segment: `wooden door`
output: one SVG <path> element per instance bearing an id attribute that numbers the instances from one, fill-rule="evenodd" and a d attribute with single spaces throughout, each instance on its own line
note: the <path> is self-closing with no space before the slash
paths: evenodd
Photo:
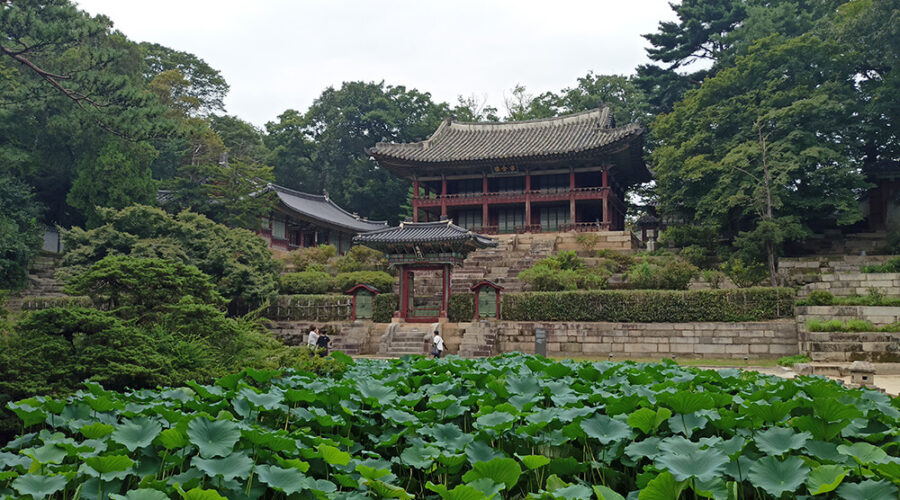
<path id="1" fill-rule="evenodd" d="M 480 317 L 496 317 L 496 293 L 494 289 L 485 286 L 479 289 L 478 296 L 478 309 Z"/>

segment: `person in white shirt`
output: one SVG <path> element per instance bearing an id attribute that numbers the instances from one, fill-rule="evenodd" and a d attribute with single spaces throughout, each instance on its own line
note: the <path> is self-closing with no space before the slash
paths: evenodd
<path id="1" fill-rule="evenodd" d="M 444 348 L 444 343 L 442 338 L 436 329 L 433 333 L 433 345 L 431 353 L 435 359 L 440 358 L 442 355 Z"/>
<path id="2" fill-rule="evenodd" d="M 319 335 L 319 328 L 313 325 L 309 333 L 308 338 L 307 347 L 313 350 L 317 349 L 317 343 Z"/>

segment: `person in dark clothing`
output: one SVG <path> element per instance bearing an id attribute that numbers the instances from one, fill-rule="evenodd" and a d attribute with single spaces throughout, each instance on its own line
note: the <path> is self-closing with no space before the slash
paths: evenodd
<path id="1" fill-rule="evenodd" d="M 326 331 L 322 331 L 318 336 L 316 341 L 316 345 L 318 349 L 318 355 L 321 357 L 328 355 L 331 340 Z"/>

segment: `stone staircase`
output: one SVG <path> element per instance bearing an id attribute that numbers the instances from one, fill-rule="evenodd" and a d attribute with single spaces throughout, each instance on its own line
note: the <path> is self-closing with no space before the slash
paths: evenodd
<path id="1" fill-rule="evenodd" d="M 9 297 L 5 305 L 6 309 L 13 311 L 21 311 L 24 301 L 39 301 L 43 299 L 52 299 L 70 296 L 64 294 L 64 284 L 54 279 L 54 274 L 59 264 L 59 256 L 41 253 L 34 260 L 29 271 L 27 288 Z"/>
<path id="2" fill-rule="evenodd" d="M 406 355 L 428 355 L 433 337 L 432 332 L 436 329 L 440 329 L 439 324 L 415 323 L 391 323 L 381 340 L 378 355 L 382 357 L 398 357 Z"/>
<path id="3" fill-rule="evenodd" d="M 480 321 L 462 325 L 460 325 L 462 330 L 462 341 L 460 345 L 458 355 L 467 358 L 475 358 L 488 357 L 499 354 L 499 333 L 496 328 L 492 328 L 490 321 Z"/>

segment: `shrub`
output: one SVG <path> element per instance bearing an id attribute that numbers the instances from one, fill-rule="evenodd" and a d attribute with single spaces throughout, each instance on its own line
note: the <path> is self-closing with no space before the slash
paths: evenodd
<path id="1" fill-rule="evenodd" d="M 576 271 L 556 268 L 546 265 L 536 264 L 536 265 L 518 274 L 518 279 L 529 285 L 533 290 L 540 291 L 551 291 L 574 290 L 578 289 L 578 274 Z"/>
<path id="2" fill-rule="evenodd" d="M 137 205 L 119 211 L 108 209 L 98 211 L 104 223 L 95 229 L 87 230 L 75 227 L 62 233 L 65 251 L 59 276 L 66 281 L 109 255 L 123 255 L 137 257 L 159 257 L 179 261 L 183 264 L 196 266 L 200 271 L 208 275 L 220 294 L 228 300 L 228 311 L 233 314 L 242 314 L 258 307 L 277 293 L 279 263 L 273 260 L 264 240 L 248 230 L 231 228 L 214 222 L 202 215 L 185 211 L 174 217 L 159 209 Z"/>
<path id="3" fill-rule="evenodd" d="M 810 292 L 806 301 L 810 305 L 814 305 L 818 306 L 823 305 L 832 305 L 835 299 L 833 294 L 827 291 L 821 290 L 815 290 Z"/>
<path id="4" fill-rule="evenodd" d="M 175 261 L 153 258 L 141 258 L 119 255 L 106 257 L 94 264 L 87 270 L 69 280 L 65 290 L 70 294 L 90 297 L 94 303 L 123 317 L 140 319 L 145 315 L 155 312 L 167 304 L 177 303 L 183 296 L 191 296 L 202 302 L 221 307 L 225 305 L 225 301 L 207 276 L 194 266 Z"/>
<path id="5" fill-rule="evenodd" d="M 609 261 L 615 264 L 610 270 L 613 272 L 621 272 L 634 265 L 635 259 L 632 255 L 607 249 L 598 250 L 596 256 L 599 258 L 604 259 L 604 261 Z"/>
<path id="6" fill-rule="evenodd" d="M 692 265 L 699 268 L 705 268 L 710 266 L 713 260 L 712 256 L 707 249 L 698 245 L 690 245 L 683 248 L 679 253 L 680 257 Z"/>
<path id="7" fill-rule="evenodd" d="M 448 319 L 452 322 L 469 322 L 473 320 L 475 313 L 475 303 L 476 297 L 474 293 L 464 293 L 460 294 L 451 295 L 448 305 Z"/>
<path id="8" fill-rule="evenodd" d="M 577 285 L 579 289 L 590 290 L 604 289 L 607 287 L 609 279 L 612 273 L 604 268 L 596 268 L 594 269 L 581 269 L 577 276 Z"/>
<path id="9" fill-rule="evenodd" d="M 357 284 L 367 284 L 376 288 L 383 293 L 388 293 L 392 291 L 396 278 L 385 272 L 381 271 L 355 271 L 357 272 L 341 273 L 334 278 L 334 292 L 343 293 Z"/>
<path id="10" fill-rule="evenodd" d="M 675 225 L 667 228 L 660 233 L 658 240 L 660 244 L 672 248 L 684 248 L 695 245 L 707 250 L 707 253 L 714 253 L 717 246 L 718 238 L 718 234 L 715 227 L 690 225 Z"/>
<path id="11" fill-rule="evenodd" d="M 41 209 L 34 198 L 30 187 L 9 176 L 5 171 L 0 176 L 0 289 L 16 289 L 24 287 L 27 283 L 28 266 L 41 247 L 43 229 L 39 221 Z"/>
<path id="12" fill-rule="evenodd" d="M 336 258 L 334 262 L 334 266 L 338 273 L 342 273 L 360 271 L 387 271 L 388 267 L 387 260 L 382 252 L 360 245 L 352 247 L 345 255 Z"/>
<path id="13" fill-rule="evenodd" d="M 888 231 L 886 238 L 886 243 L 885 250 L 887 254 L 900 254 L 900 228 L 894 227 Z"/>
<path id="14" fill-rule="evenodd" d="M 751 287 L 757 285 L 768 276 L 768 272 L 764 264 L 752 262 L 747 264 L 741 258 L 734 258 L 723 264 L 722 269 L 725 273 L 738 287 L 743 288 Z"/>
<path id="15" fill-rule="evenodd" d="M 809 298 L 795 302 L 799 306 L 822 305 L 843 305 L 866 306 L 879 306 L 900 307 L 900 298 L 878 298 L 876 303 L 870 295 L 865 296 L 852 295 L 853 296 L 833 297 L 833 302 L 830 304 L 814 304 Z"/>
<path id="16" fill-rule="evenodd" d="M 676 291 L 624 290 L 507 293 L 502 296 L 503 319 L 515 321 L 589 321 L 629 322 L 760 321 L 793 316 L 793 305 L 794 291 L 786 288 L 761 287 L 745 289 Z"/>
<path id="17" fill-rule="evenodd" d="M 627 275 L 628 281 L 633 288 L 640 289 L 662 289 L 681 290 L 686 289 L 691 279 L 698 274 L 698 268 L 679 258 L 666 258 L 661 265 L 653 262 L 648 259 L 644 259 L 631 267 Z"/>
<path id="18" fill-rule="evenodd" d="M 322 294 L 330 292 L 334 289 L 334 280 L 328 273 L 317 271 L 304 271 L 285 274 L 281 276 L 279 289 L 282 294 L 292 295 L 299 294 Z"/>
<path id="19" fill-rule="evenodd" d="M 870 265 L 863 268 L 863 273 L 900 273 L 900 256 L 890 259 L 881 265 Z"/>
<path id="20" fill-rule="evenodd" d="M 600 242 L 600 238 L 599 234 L 591 232 L 585 233 L 579 233 L 576 238 L 576 242 L 583 251 L 589 252 L 593 252 L 596 247 Z"/>
<path id="21" fill-rule="evenodd" d="M 394 314 L 399 308 L 399 298 L 397 294 L 389 293 L 384 293 L 375 296 L 373 300 L 373 322 L 386 323 L 390 322 Z"/>
<path id="22" fill-rule="evenodd" d="M 812 361 L 810 357 L 800 354 L 802 355 L 797 355 L 782 357 L 777 360 L 777 364 L 780 366 L 790 367 L 796 364 L 801 363 L 808 363 Z"/>
<path id="23" fill-rule="evenodd" d="M 727 277 L 721 270 L 715 270 L 707 269 L 701 271 L 701 275 L 702 279 L 708 283 L 712 289 L 719 289 L 724 282 Z"/>
<path id="24" fill-rule="evenodd" d="M 337 248 L 333 245 L 318 245 L 320 246 L 299 248 L 288 253 L 287 260 L 295 266 L 295 270 L 299 272 L 309 270 L 310 266 L 316 265 L 323 269 L 327 267 L 329 260 L 337 256 Z"/>

